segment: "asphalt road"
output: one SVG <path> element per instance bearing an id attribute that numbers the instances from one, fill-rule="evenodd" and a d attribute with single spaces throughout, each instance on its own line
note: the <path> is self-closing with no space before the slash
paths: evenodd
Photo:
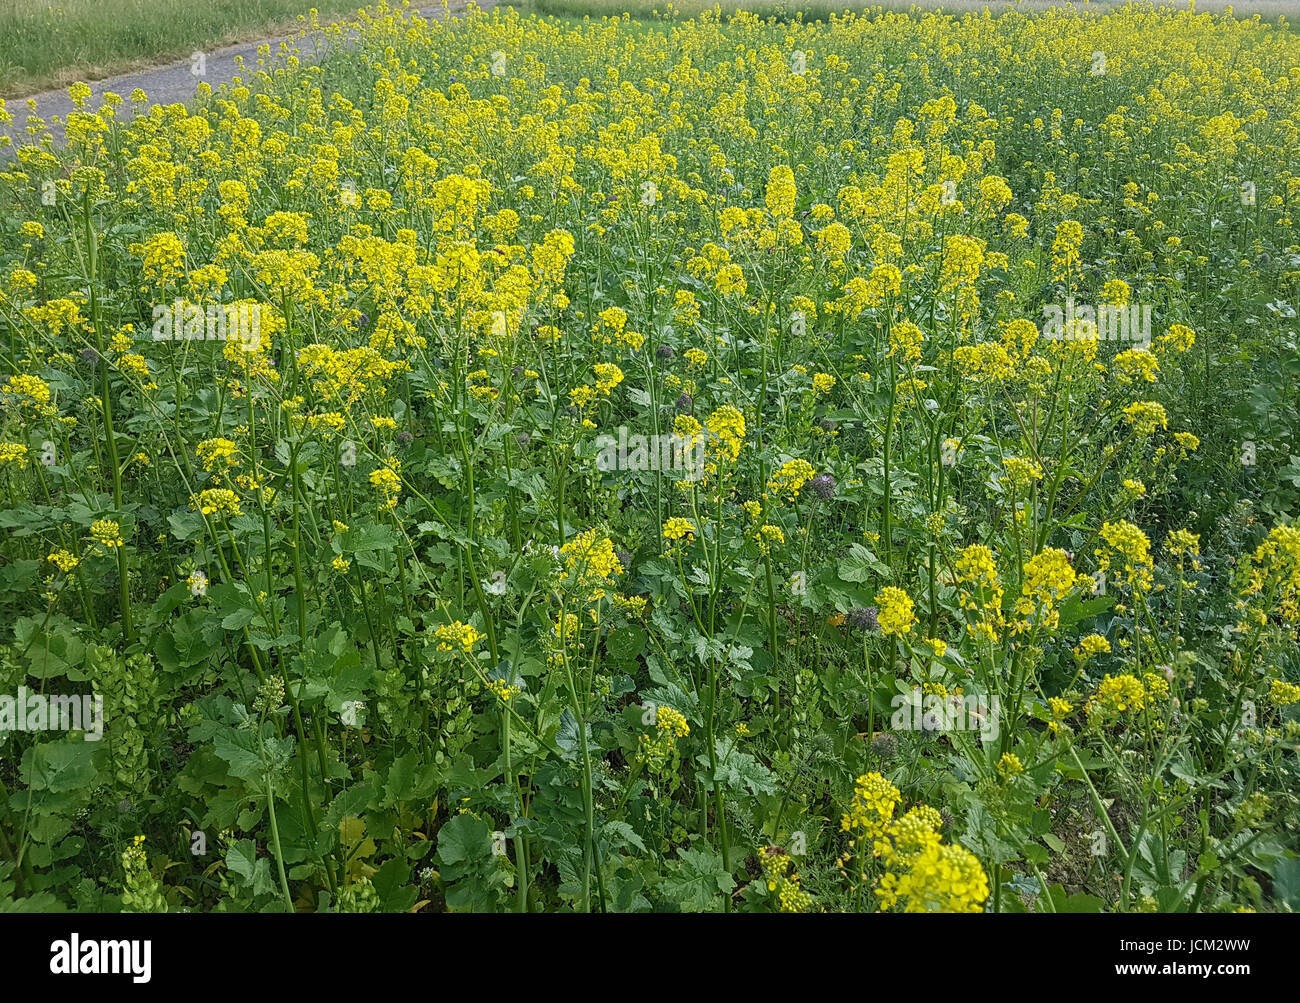
<path id="1" fill-rule="evenodd" d="M 297 35 L 268 39 L 221 48 L 204 53 L 203 74 L 197 75 L 189 59 L 104 79 L 91 84 L 92 95 L 87 107 L 97 110 L 105 92 L 110 91 L 124 98 L 117 111 L 120 118 L 129 119 L 136 114 L 129 97 L 136 88 L 145 91 L 152 104 L 186 103 L 194 98 L 199 84 L 206 82 L 215 89 L 241 75 L 238 60 L 242 57 L 245 77 L 263 65 L 272 66 L 283 43 L 305 63 L 319 59 L 327 47 L 321 37 Z M 25 134 L 30 101 L 35 101 L 35 114 L 47 121 L 43 133 L 49 133 L 58 146 L 63 140 L 62 119 L 74 108 L 65 88 L 9 101 L 6 107 L 14 119 L 8 126 L 0 125 L 0 135 L 9 135 L 17 146 L 32 142 Z M 454 14 L 464 10 L 464 0 L 452 0 L 451 8 Z M 272 55 L 268 58 L 259 57 L 257 49 L 268 44 Z M 477 0 L 481 8 L 490 9 L 494 4 L 489 0 Z M 442 14 L 439 7 L 425 17 L 437 17 Z"/>

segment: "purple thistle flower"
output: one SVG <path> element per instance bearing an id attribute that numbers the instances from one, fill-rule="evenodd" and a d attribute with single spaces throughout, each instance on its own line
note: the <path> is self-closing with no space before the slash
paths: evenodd
<path id="1" fill-rule="evenodd" d="M 879 628 L 877 607 L 854 607 L 847 612 L 846 619 L 853 628 L 862 632 L 876 632 Z"/>
<path id="2" fill-rule="evenodd" d="M 809 489 L 820 499 L 827 500 L 833 497 L 836 485 L 833 475 L 826 473 L 814 477 L 808 483 Z"/>

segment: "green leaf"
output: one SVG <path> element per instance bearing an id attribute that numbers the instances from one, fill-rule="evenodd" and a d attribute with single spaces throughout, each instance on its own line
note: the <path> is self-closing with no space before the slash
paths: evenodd
<path id="1" fill-rule="evenodd" d="M 669 872 L 661 882 L 662 892 L 683 911 L 720 911 L 723 906 L 722 897 L 731 893 L 735 886 L 734 880 L 724 867 L 721 856 L 710 849 L 680 848 L 679 853 L 680 860 L 669 863 Z"/>
<path id="2" fill-rule="evenodd" d="M 838 576 L 843 582 L 856 583 L 868 582 L 874 578 L 889 580 L 893 577 L 889 568 L 881 562 L 871 550 L 859 543 L 853 543 L 847 556 L 839 561 L 837 572 Z"/>
<path id="3" fill-rule="evenodd" d="M 1293 912 L 1300 912 L 1300 857 L 1289 855 L 1277 859 L 1273 866 L 1272 875 L 1274 886 L 1274 893 L 1280 902 L 1284 903 Z"/>
<path id="4" fill-rule="evenodd" d="M 450 819 L 438 832 L 436 858 L 446 867 L 462 867 L 467 863 L 482 858 L 491 856 L 492 848 L 490 833 L 486 822 L 467 814 L 461 814 Z"/>
<path id="5" fill-rule="evenodd" d="M 225 861 L 227 868 L 240 879 L 240 885 L 250 889 L 254 895 L 270 894 L 275 890 L 271 875 L 269 858 L 257 856 L 255 843 L 248 838 L 236 842 L 229 847 Z"/>
<path id="6" fill-rule="evenodd" d="M 213 746 L 216 755 L 228 763 L 230 775 L 244 779 L 257 779 L 264 773 L 265 769 L 257 744 L 257 737 L 251 731 L 226 728 L 215 736 Z"/>
<path id="7" fill-rule="evenodd" d="M 82 788 L 94 782 L 98 773 L 92 761 L 96 743 L 69 739 L 63 741 L 37 744 L 27 749 L 22 758 L 20 780 L 34 790 L 42 790 L 57 794 Z"/>
<path id="8" fill-rule="evenodd" d="M 1062 885 L 1051 885 L 1048 890 L 1052 904 L 1058 913 L 1099 913 L 1103 911 L 1104 903 L 1100 898 L 1082 893 L 1067 895 Z M 1041 904 L 1040 911 L 1047 911 Z"/>
<path id="9" fill-rule="evenodd" d="M 1068 630 L 1084 619 L 1090 619 L 1111 608 L 1116 603 L 1116 597 L 1110 594 L 1091 598 L 1082 599 L 1077 595 L 1072 594 L 1060 605 L 1060 626 L 1062 631 Z"/>

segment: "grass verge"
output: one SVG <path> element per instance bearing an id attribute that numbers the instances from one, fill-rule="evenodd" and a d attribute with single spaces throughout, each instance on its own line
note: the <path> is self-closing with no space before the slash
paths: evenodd
<path id="1" fill-rule="evenodd" d="M 8 98 L 21 97 L 81 80 L 95 80 L 227 45 L 292 33 L 299 25 L 299 19 L 315 7 L 322 21 L 337 19 L 363 6 L 358 0 L 171 0 L 64 0 L 56 6 L 29 0 L 0 0 L 0 93 Z"/>

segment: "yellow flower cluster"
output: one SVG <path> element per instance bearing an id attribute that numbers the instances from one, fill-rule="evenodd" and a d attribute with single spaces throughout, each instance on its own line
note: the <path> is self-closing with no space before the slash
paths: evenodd
<path id="1" fill-rule="evenodd" d="M 594 528 L 579 534 L 559 548 L 568 573 L 577 581 L 585 585 L 611 582 L 614 576 L 622 574 L 625 570 L 618 558 L 612 540 Z"/>
<path id="2" fill-rule="evenodd" d="M 507 683 L 503 680 L 494 678 L 487 681 L 487 689 L 495 696 L 503 702 L 507 702 L 522 691 L 520 686 Z"/>
<path id="3" fill-rule="evenodd" d="M 894 586 L 885 586 L 876 594 L 874 601 L 878 608 L 878 622 L 881 632 L 887 636 L 902 636 L 909 633 L 916 621 L 913 601 L 904 589 Z"/>
<path id="4" fill-rule="evenodd" d="M 1158 427 L 1162 429 L 1167 429 L 1168 425 L 1167 413 L 1163 405 L 1153 401 L 1139 401 L 1126 406 L 1123 410 L 1126 422 L 1133 427 L 1135 433 L 1140 436 L 1148 436 L 1154 433 Z"/>
<path id="5" fill-rule="evenodd" d="M 201 441 L 198 445 L 196 451 L 205 471 L 212 472 L 219 470 L 224 470 L 237 465 L 239 452 L 238 447 L 233 441 L 223 438 L 212 438 Z"/>
<path id="6" fill-rule="evenodd" d="M 235 516 L 242 514 L 241 506 L 237 495 L 232 490 L 221 488 L 204 490 L 191 496 L 191 506 L 204 515 Z"/>
<path id="7" fill-rule="evenodd" d="M 767 485 L 769 491 L 775 492 L 779 496 L 784 495 L 793 499 L 807 482 L 814 477 L 816 472 L 813 466 L 806 460 L 798 458 L 784 462 L 772 476 Z"/>
<path id="8" fill-rule="evenodd" d="M 891 909 L 902 903 L 904 913 L 980 913 L 989 894 L 988 879 L 978 859 L 960 845 L 930 842 L 917 854 L 906 871 L 900 875 L 892 871 L 883 875 L 877 891 L 882 909 Z"/>
<path id="9" fill-rule="evenodd" d="M 776 895 L 780 911 L 784 913 L 805 913 L 813 906 L 813 897 L 801 887 L 799 875 L 789 873 L 792 860 L 789 854 L 779 847 L 768 846 L 760 849 L 758 855 L 763 876 L 768 892 Z"/>
<path id="10" fill-rule="evenodd" d="M 921 357 L 921 347 L 924 340 L 924 335 L 920 328 L 910 321 L 903 321 L 891 327 L 889 336 L 890 348 L 889 355 L 906 364 L 919 361 Z"/>
<path id="11" fill-rule="evenodd" d="M 637 760 L 650 775 L 667 782 L 670 788 L 676 788 L 680 782 L 677 775 L 680 767 L 680 752 L 677 743 L 691 734 L 689 725 L 684 715 L 672 707 L 664 705 L 654 708 L 654 731 L 650 734 L 642 734 L 638 736 Z"/>
<path id="12" fill-rule="evenodd" d="M 0 466 L 11 464 L 17 466 L 20 470 L 25 469 L 28 463 L 29 452 L 27 446 L 19 443 L 0 442 Z"/>
<path id="13" fill-rule="evenodd" d="M 20 373 L 10 377 L 0 389 L 7 401 L 11 400 L 39 407 L 47 406 L 51 400 L 50 386 L 38 376 Z"/>
<path id="14" fill-rule="evenodd" d="M 1003 623 L 1002 604 L 1004 592 L 991 548 L 983 544 L 971 544 L 960 551 L 954 564 L 957 581 L 961 586 L 960 597 L 962 608 L 967 611 L 967 630 L 975 638 L 988 641 L 996 641 Z"/>
<path id="15" fill-rule="evenodd" d="M 1153 562 L 1150 552 L 1150 540 L 1141 529 L 1132 523 L 1122 520 L 1114 523 L 1104 522 L 1100 534 L 1106 545 L 1095 550 L 1102 573 L 1109 571 L 1116 556 L 1122 560 L 1122 568 L 1127 584 L 1138 594 L 1150 592 L 1153 582 Z"/>
<path id="16" fill-rule="evenodd" d="M 1104 636 L 1097 634 L 1091 634 L 1081 639 L 1073 650 L 1074 657 L 1082 664 L 1099 655 L 1110 653 L 1112 649 L 1109 641 Z"/>
<path id="17" fill-rule="evenodd" d="M 471 654 L 475 644 L 480 640 L 481 635 L 477 629 L 470 625 L 457 620 L 449 624 L 441 624 L 435 628 L 434 637 L 437 642 L 437 650 L 445 652 L 457 651 L 466 654 Z"/>
<path id="18" fill-rule="evenodd" d="M 107 549 L 112 550 L 123 546 L 124 542 L 121 532 L 120 524 L 116 521 L 103 519 L 94 521 L 90 528 L 90 536 L 93 542 Z"/>
<path id="19" fill-rule="evenodd" d="M 1106 675 L 1086 705 L 1085 710 L 1089 712 L 1099 711 L 1107 715 L 1112 715 L 1141 710 L 1147 705 L 1148 693 L 1142 682 L 1132 675 L 1126 673 L 1116 676 Z"/>
<path id="20" fill-rule="evenodd" d="M 732 461 L 738 458 L 746 437 L 746 423 L 743 415 L 734 405 L 722 405 L 710 414 L 705 422 L 719 454 Z"/>
<path id="21" fill-rule="evenodd" d="M 674 541 L 684 540 L 688 543 L 694 540 L 695 526 L 688 520 L 681 517 L 670 517 L 663 525 L 662 534 L 665 540 Z"/>
<path id="22" fill-rule="evenodd" d="M 1013 625 L 1013 632 L 1020 633 L 1040 625 L 1053 630 L 1059 623 L 1058 605 L 1076 586 L 1078 576 L 1069 563 L 1069 556 L 1062 549 L 1047 547 L 1027 561 L 1023 567 L 1021 596 L 1016 601 L 1015 612 L 1018 619 Z"/>
<path id="23" fill-rule="evenodd" d="M 1238 573 L 1244 581 L 1240 589 L 1243 598 L 1249 605 L 1256 623 L 1261 623 L 1274 613 L 1284 622 L 1290 624 L 1300 623 L 1300 529 L 1282 523 L 1274 527 L 1247 560 L 1243 561 Z"/>
<path id="24" fill-rule="evenodd" d="M 396 508 L 402 487 L 402 480 L 400 474 L 401 464 L 396 458 L 385 458 L 385 465 L 375 469 L 369 475 L 369 481 L 376 490 L 379 497 L 380 510 L 391 511 Z"/>
<path id="25" fill-rule="evenodd" d="M 63 548 L 60 548 L 53 551 L 48 555 L 47 559 L 52 563 L 62 572 L 66 574 L 76 568 L 80 564 L 80 559 L 75 555 Z"/>
<path id="26" fill-rule="evenodd" d="M 1268 697 L 1271 702 L 1278 706 L 1289 706 L 1300 702 L 1300 685 L 1277 679 L 1271 681 Z"/>
<path id="27" fill-rule="evenodd" d="M 848 809 L 841 817 L 841 831 L 860 833 L 862 838 L 872 842 L 884 834 L 902 797 L 901 792 L 880 773 L 874 772 L 859 776 L 855 782 L 855 788 Z"/>

